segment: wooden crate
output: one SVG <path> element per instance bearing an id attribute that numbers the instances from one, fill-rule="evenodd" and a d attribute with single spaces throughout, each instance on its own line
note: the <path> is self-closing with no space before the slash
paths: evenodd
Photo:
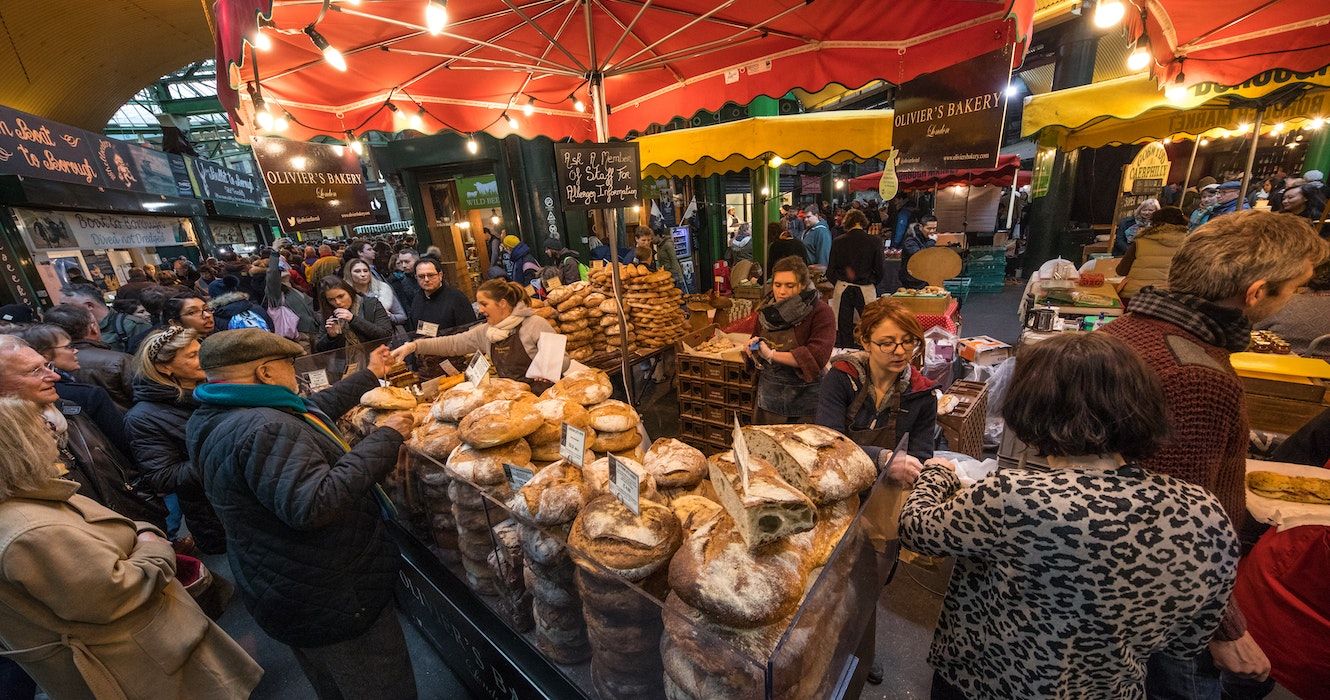
<path id="1" fill-rule="evenodd" d="M 953 383 L 947 393 L 960 397 L 960 402 L 952 412 L 938 417 L 938 422 L 947 438 L 951 451 L 962 453 L 981 460 L 983 453 L 983 439 L 987 409 L 987 384 L 980 382 L 961 380 Z"/>

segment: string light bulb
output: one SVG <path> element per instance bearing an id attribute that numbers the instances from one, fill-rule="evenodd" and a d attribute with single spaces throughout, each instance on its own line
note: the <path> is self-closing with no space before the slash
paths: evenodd
<path id="1" fill-rule="evenodd" d="M 569 95 L 573 101 L 573 108 L 578 112 L 586 112 L 586 105 L 580 98 L 575 95 Z"/>
<path id="2" fill-rule="evenodd" d="M 477 154 L 479 150 L 479 145 L 474 136 L 469 137 L 466 143 L 466 147 L 468 152 L 473 155 Z"/>
<path id="3" fill-rule="evenodd" d="M 360 139 L 356 138 L 353 132 L 349 131 L 345 133 L 347 134 L 349 148 L 359 157 L 364 155 L 364 144 Z"/>
<path id="4" fill-rule="evenodd" d="M 505 112 L 500 116 L 505 121 L 510 129 L 515 130 L 519 127 L 519 121 L 514 117 Z"/>
<path id="5" fill-rule="evenodd" d="M 1171 102 L 1177 103 L 1185 100 L 1188 96 L 1188 90 L 1186 87 L 1179 85 L 1170 85 L 1165 90 L 1165 97 Z"/>
<path id="6" fill-rule="evenodd" d="M 1208 138 L 1201 138 L 1199 142 L 1200 147 L 1201 146 L 1205 146 L 1209 145 L 1210 141 Z"/>
<path id="7" fill-rule="evenodd" d="M 1279 122 L 1272 127 L 1271 134 L 1276 135 L 1283 132 L 1285 130 L 1286 126 L 1284 122 Z"/>
<path id="8" fill-rule="evenodd" d="M 448 22 L 448 13 L 446 0 L 427 0 L 425 15 L 426 26 L 429 32 L 433 35 L 438 35 L 442 33 L 446 27 Z"/>
<path id="9" fill-rule="evenodd" d="M 1138 41 L 1136 47 L 1129 55 L 1126 61 L 1127 69 L 1133 72 L 1138 72 L 1148 68 L 1152 58 L 1149 48 L 1148 38 L 1143 35 L 1142 40 Z"/>
<path id="10" fill-rule="evenodd" d="M 334 68 L 339 71 L 346 71 L 348 67 L 344 55 L 337 49 L 331 45 L 325 37 L 315 29 L 314 25 L 312 24 L 305 27 L 304 32 L 310 38 L 312 42 L 321 52 L 325 61 Z"/>
<path id="11" fill-rule="evenodd" d="M 1309 122 L 1308 128 L 1314 130 L 1318 130 L 1325 125 L 1325 118 L 1320 116 L 1316 116 Z"/>
<path id="12" fill-rule="evenodd" d="M 410 116 L 409 121 L 410 129 L 423 132 L 425 127 L 424 117 L 425 111 L 422 106 L 415 114 Z"/>
<path id="13" fill-rule="evenodd" d="M 497 210 L 492 209 L 492 216 L 490 217 L 490 221 L 493 225 L 497 225 L 501 223 L 502 218 L 498 215 Z"/>
<path id="14" fill-rule="evenodd" d="M 526 117 L 530 118 L 534 114 L 535 104 L 535 98 L 531 97 L 522 108 L 523 113 Z"/>
<path id="15" fill-rule="evenodd" d="M 271 39 L 263 31 L 261 26 L 254 31 L 250 38 L 251 45 L 257 50 L 262 52 L 266 52 L 271 50 L 273 46 Z"/>
<path id="16" fill-rule="evenodd" d="M 275 133 L 282 133 L 288 130 L 290 125 L 289 115 L 285 111 L 280 115 L 276 116 L 273 121 L 272 131 Z"/>
<path id="17" fill-rule="evenodd" d="M 772 168 L 779 168 L 784 163 L 784 159 L 778 155 L 773 155 L 768 162 L 768 166 Z"/>
<path id="18" fill-rule="evenodd" d="M 1100 29 L 1106 29 L 1115 26 L 1121 22 L 1125 16 L 1126 10 L 1122 0 L 1098 0 L 1093 15 L 1093 24 Z"/>
<path id="19" fill-rule="evenodd" d="M 1162 140 L 1163 144 L 1167 145 L 1172 143 L 1173 140 L 1171 136 L 1167 136 L 1169 137 L 1166 137 Z"/>
<path id="20" fill-rule="evenodd" d="M 766 186 L 763 186 L 760 191 L 761 196 L 766 197 L 770 195 L 770 188 Z"/>

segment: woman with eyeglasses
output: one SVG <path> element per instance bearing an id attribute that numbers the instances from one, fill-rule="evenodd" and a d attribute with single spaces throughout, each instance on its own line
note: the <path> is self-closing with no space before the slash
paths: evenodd
<path id="1" fill-rule="evenodd" d="M 71 373 L 80 369 L 77 349 L 71 346 L 71 340 L 67 332 L 57 326 L 46 324 L 36 324 L 10 332 L 25 342 L 48 361 L 48 368 L 60 375 L 54 387 L 61 399 L 76 405 L 78 410 L 94 422 L 101 431 L 117 445 L 127 445 L 127 438 L 123 423 L 123 414 L 104 388 L 76 381 Z"/>
<path id="2" fill-rule="evenodd" d="M 790 256 L 776 261 L 772 268 L 770 290 L 754 313 L 726 327 L 726 332 L 751 334 L 749 340 L 741 350 L 759 366 L 757 393 L 758 424 L 773 424 L 809 422 L 816 409 L 823 370 L 833 350 L 835 337 L 834 315 L 810 281 L 808 267 L 801 258 Z"/>
<path id="3" fill-rule="evenodd" d="M 214 312 L 205 301 L 192 293 L 188 293 L 170 298 L 165 301 L 163 307 L 163 319 L 164 325 L 185 328 L 195 331 L 200 338 L 205 337 L 213 332 L 215 328 L 215 321 Z"/>
<path id="4" fill-rule="evenodd" d="M 881 298 L 864 306 L 855 334 L 864 349 L 835 357 L 820 386 L 815 423 L 836 429 L 853 439 L 877 462 L 879 470 L 890 466 L 889 478 L 901 485 L 911 486 L 922 468 L 922 462 L 932 457 L 936 424 L 936 399 L 932 393 L 935 384 L 911 366 L 911 361 L 923 346 L 923 330 L 914 314 L 888 298 Z M 891 461 L 892 450 L 906 433 L 910 436 L 905 457 Z"/>
<path id="5" fill-rule="evenodd" d="M 392 288 L 388 283 L 374 276 L 372 266 L 362 259 L 355 259 L 346 263 L 343 268 L 343 281 L 347 282 L 357 293 L 364 297 L 375 297 L 387 312 L 393 324 L 404 324 L 407 317 Z"/>

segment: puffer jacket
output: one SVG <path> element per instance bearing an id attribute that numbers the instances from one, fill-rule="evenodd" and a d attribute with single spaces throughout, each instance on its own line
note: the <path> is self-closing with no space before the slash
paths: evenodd
<path id="1" fill-rule="evenodd" d="M 277 641 L 296 647 L 321 646 L 356 638 L 369 628 L 392 597 L 399 564 L 397 547 L 389 538 L 371 488 L 394 468 L 403 438 L 392 428 L 378 428 L 349 451 L 295 413 L 275 408 L 232 408 L 204 403 L 194 412 L 185 429 L 189 454 L 202 476 L 207 494 L 227 531 L 228 559 L 238 589 L 259 626 Z M 380 385 L 372 373 L 364 369 L 305 399 L 310 409 L 324 414 L 329 425 L 356 404 L 363 393 Z"/>
<path id="2" fill-rule="evenodd" d="M 205 554 L 219 554 L 226 550 L 225 533 L 221 523 L 203 491 L 202 482 L 189 457 L 185 442 L 185 428 L 188 420 L 198 405 L 189 392 L 181 392 L 177 387 L 162 384 L 139 376 L 134 383 L 134 405 L 125 416 L 125 430 L 129 438 L 129 443 L 142 471 L 136 483 L 142 489 L 162 494 L 177 493 L 188 527 L 198 548 Z"/>
<path id="3" fill-rule="evenodd" d="M 1119 293 L 1124 299 L 1132 297 L 1142 289 L 1148 286 L 1167 288 L 1168 275 L 1172 260 L 1186 240 L 1188 229 L 1184 226 L 1166 224 L 1145 229 L 1138 234 L 1133 243 L 1135 250 L 1133 260 L 1122 288 Z"/>
<path id="4" fill-rule="evenodd" d="M 89 339 L 71 341 L 71 346 L 78 350 L 79 370 L 73 373 L 76 380 L 104 388 L 117 406 L 123 411 L 127 411 L 133 405 L 132 386 L 131 355 L 111 349 L 107 344 Z"/>
<path id="5" fill-rule="evenodd" d="M 267 325 L 266 330 L 273 331 L 274 325 L 270 316 L 263 307 L 251 301 L 249 295 L 243 292 L 232 291 L 215 297 L 207 304 L 214 312 L 215 327 L 216 331 L 227 330 L 233 317 L 248 311 L 254 311 Z"/>

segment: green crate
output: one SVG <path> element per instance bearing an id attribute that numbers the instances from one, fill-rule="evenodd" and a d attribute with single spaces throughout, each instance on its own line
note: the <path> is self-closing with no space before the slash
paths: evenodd
<path id="1" fill-rule="evenodd" d="M 943 281 L 943 286 L 952 296 L 961 302 L 964 303 L 968 297 L 971 285 L 971 278 L 965 277 L 959 277 Z"/>

